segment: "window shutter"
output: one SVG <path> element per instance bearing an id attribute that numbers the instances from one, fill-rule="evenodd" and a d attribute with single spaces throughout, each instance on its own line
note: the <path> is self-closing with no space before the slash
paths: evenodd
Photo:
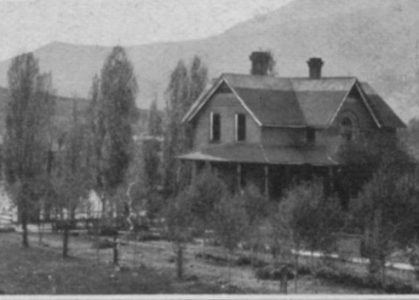
<path id="1" fill-rule="evenodd" d="M 213 141 L 214 137 L 213 126 L 214 118 L 214 114 L 212 111 L 210 114 L 210 141 Z"/>

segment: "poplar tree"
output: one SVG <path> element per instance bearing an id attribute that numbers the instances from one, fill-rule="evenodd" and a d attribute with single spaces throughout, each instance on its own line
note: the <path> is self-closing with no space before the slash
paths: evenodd
<path id="1" fill-rule="evenodd" d="M 22 243 L 24 247 L 29 247 L 27 225 L 32 213 L 37 210 L 36 200 L 40 197 L 41 183 L 45 182 L 49 140 L 49 129 L 54 106 L 54 98 L 52 94 L 51 76 L 47 74 L 40 74 L 38 61 L 31 52 L 17 56 L 13 59 L 8 72 L 8 80 L 10 96 L 6 109 L 6 130 L 4 142 L 4 159 L 6 178 L 9 187 L 17 204 L 19 216 L 22 226 Z"/>
<path id="2" fill-rule="evenodd" d="M 137 84 L 132 65 L 128 58 L 124 49 L 119 46 L 115 46 L 107 58 L 102 69 L 100 79 L 94 77 L 92 87 L 92 118 L 94 119 L 91 124 L 93 133 L 92 150 L 94 154 L 94 160 L 93 165 L 95 172 L 95 189 L 102 199 L 104 211 L 106 211 L 107 201 L 113 196 L 117 189 L 124 181 L 125 175 L 132 157 L 133 134 L 132 129 L 132 125 L 136 120 L 138 116 L 135 104 L 135 100 L 137 92 Z"/>
<path id="3" fill-rule="evenodd" d="M 75 211 L 77 207 L 81 205 L 81 200 L 87 197 L 90 187 L 90 171 L 88 161 L 88 151 L 87 128 L 81 121 L 78 116 L 76 104 L 74 102 L 73 113 L 73 119 L 72 124 L 66 135 L 56 159 L 57 161 L 53 179 L 57 197 L 59 200 L 59 207 L 63 210 L 67 210 L 67 217 L 63 224 L 63 249 L 62 254 L 65 259 L 68 255 L 69 235 L 69 230 L 74 219 Z"/>
<path id="4" fill-rule="evenodd" d="M 192 131 L 188 124 L 182 123 L 182 119 L 191 106 L 205 88 L 207 81 L 207 69 L 202 62 L 200 58 L 196 56 L 193 60 L 189 70 L 183 61 L 180 60 L 171 75 L 169 85 L 167 90 L 168 98 L 166 115 L 167 115 L 165 135 L 164 152 L 164 168 L 163 185 L 167 194 L 175 194 L 189 183 L 191 173 L 188 167 L 178 161 L 176 156 L 186 152 L 192 148 Z"/>
<path id="5" fill-rule="evenodd" d="M 162 118 L 159 111 L 157 107 L 157 99 L 156 99 L 151 102 L 151 103 L 149 111 L 148 120 L 148 134 L 153 137 L 158 137 L 162 135 Z"/>

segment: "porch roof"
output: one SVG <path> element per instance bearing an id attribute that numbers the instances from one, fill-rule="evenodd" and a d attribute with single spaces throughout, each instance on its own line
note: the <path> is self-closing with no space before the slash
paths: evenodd
<path id="1" fill-rule="evenodd" d="M 315 166 L 334 166 L 339 164 L 329 152 L 327 146 L 280 146 L 256 144 L 247 144 L 234 143 L 230 144 L 215 145 L 182 155 L 177 158 L 184 160 L 204 161 L 242 163 L 253 163 L 279 165 L 302 165 L 307 164 Z"/>

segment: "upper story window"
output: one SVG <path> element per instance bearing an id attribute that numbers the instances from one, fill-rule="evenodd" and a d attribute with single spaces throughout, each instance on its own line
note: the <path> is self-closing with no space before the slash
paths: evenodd
<path id="1" fill-rule="evenodd" d="M 246 115 L 244 114 L 236 114 L 235 117 L 235 123 L 236 137 L 236 141 L 245 141 L 246 139 Z"/>
<path id="2" fill-rule="evenodd" d="M 220 141 L 221 133 L 221 118 L 219 113 L 211 113 L 210 118 L 210 139 L 212 142 L 216 142 Z"/>
<path id="3" fill-rule="evenodd" d="M 358 130 L 357 121 L 355 117 L 356 116 L 348 115 L 342 118 L 340 124 L 340 133 L 343 139 L 347 142 L 354 141 L 357 137 Z"/>

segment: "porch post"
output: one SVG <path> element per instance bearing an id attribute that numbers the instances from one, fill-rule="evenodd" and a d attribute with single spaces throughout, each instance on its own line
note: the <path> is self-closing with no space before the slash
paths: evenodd
<path id="1" fill-rule="evenodd" d="M 199 162 L 195 161 L 191 161 L 192 165 L 192 172 L 191 177 L 192 175 L 191 182 L 193 184 L 194 184 L 196 180 L 197 174 L 197 163 Z"/>
<path id="2" fill-rule="evenodd" d="M 266 165 L 264 167 L 264 193 L 266 198 L 269 199 L 270 195 L 269 186 L 269 167 L 270 166 Z"/>
<path id="3" fill-rule="evenodd" d="M 242 179 L 242 166 L 239 162 L 237 165 L 237 182 L 238 192 L 241 192 L 242 186 L 241 187 Z"/>

